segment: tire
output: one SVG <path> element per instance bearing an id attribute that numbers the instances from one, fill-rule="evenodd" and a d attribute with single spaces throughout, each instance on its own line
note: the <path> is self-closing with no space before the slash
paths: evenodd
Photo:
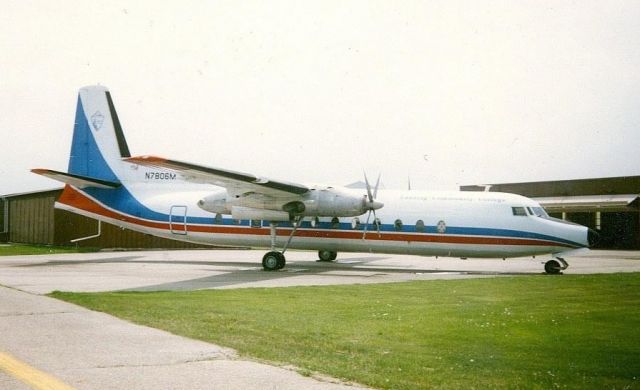
<path id="1" fill-rule="evenodd" d="M 337 252 L 333 251 L 321 250 L 318 253 L 319 261 L 324 262 L 329 262 L 335 260 L 337 256 Z"/>
<path id="2" fill-rule="evenodd" d="M 279 270 L 285 267 L 286 263 L 286 260 L 284 254 L 277 252 L 278 256 L 277 269 Z"/>
<path id="3" fill-rule="evenodd" d="M 561 271 L 561 266 L 559 262 L 555 260 L 550 260 L 545 263 L 544 268 L 546 273 L 549 274 L 554 274 L 552 275 L 559 274 Z"/>
<path id="4" fill-rule="evenodd" d="M 267 253 L 263 256 L 262 263 L 263 267 L 265 271 L 275 271 L 284 267 L 284 256 L 280 252 L 272 251 Z M 282 263 L 282 267 L 278 266 Z"/>

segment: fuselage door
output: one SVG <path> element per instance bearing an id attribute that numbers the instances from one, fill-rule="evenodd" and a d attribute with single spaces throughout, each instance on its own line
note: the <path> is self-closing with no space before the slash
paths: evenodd
<path id="1" fill-rule="evenodd" d="M 175 205 L 170 207 L 170 217 L 169 221 L 171 233 L 181 235 L 187 235 L 187 229 L 186 222 L 187 206 Z"/>

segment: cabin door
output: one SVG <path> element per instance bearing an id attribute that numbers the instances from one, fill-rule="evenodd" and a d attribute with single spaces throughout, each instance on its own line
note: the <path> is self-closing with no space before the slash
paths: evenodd
<path id="1" fill-rule="evenodd" d="M 170 216 L 169 221 L 170 229 L 172 234 L 183 235 L 187 235 L 187 228 L 186 224 L 187 218 L 186 219 L 187 210 L 187 206 L 175 205 L 170 207 Z"/>

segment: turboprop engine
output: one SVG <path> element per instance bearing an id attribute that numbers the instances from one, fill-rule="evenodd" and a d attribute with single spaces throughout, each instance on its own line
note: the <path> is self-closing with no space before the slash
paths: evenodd
<path id="1" fill-rule="evenodd" d="M 368 201 L 367 195 L 360 195 L 356 193 L 332 187 L 324 188 L 313 188 L 302 200 L 298 200 L 287 203 L 282 207 L 283 210 L 294 215 L 326 217 L 348 217 L 361 215 L 372 209 L 379 209 L 384 205 L 380 202 L 374 201 Z"/>
<path id="2" fill-rule="evenodd" d="M 293 200 L 280 199 L 261 194 L 251 193 L 230 197 L 226 191 L 217 192 L 205 197 L 198 202 L 199 207 L 212 213 L 231 214 L 234 219 L 259 219 L 273 221 L 281 221 L 292 220 L 296 217 L 304 216 L 323 217 L 348 217 L 361 215 L 369 211 L 373 211 L 383 207 L 383 203 L 377 201 L 371 196 L 361 195 L 354 191 L 332 187 L 317 187 Z"/>

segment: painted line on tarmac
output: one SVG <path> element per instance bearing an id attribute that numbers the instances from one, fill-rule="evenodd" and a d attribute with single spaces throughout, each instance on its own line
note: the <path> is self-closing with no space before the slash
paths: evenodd
<path id="1" fill-rule="evenodd" d="M 10 375 L 37 390 L 74 390 L 74 388 L 67 385 L 58 379 L 19 360 L 6 353 L 0 352 L 0 369 L 6 372 Z"/>

